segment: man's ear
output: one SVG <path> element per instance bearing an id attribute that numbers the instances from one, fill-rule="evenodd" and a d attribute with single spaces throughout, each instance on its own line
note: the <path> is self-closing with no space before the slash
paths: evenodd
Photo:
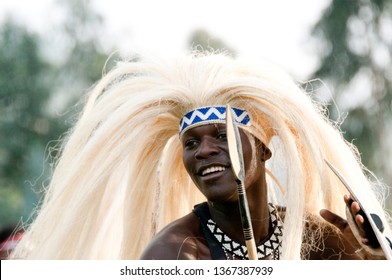
<path id="1" fill-rule="evenodd" d="M 263 143 L 258 139 L 256 139 L 256 145 L 258 154 L 262 162 L 264 162 L 271 158 L 272 157 L 272 153 L 270 149 Z"/>

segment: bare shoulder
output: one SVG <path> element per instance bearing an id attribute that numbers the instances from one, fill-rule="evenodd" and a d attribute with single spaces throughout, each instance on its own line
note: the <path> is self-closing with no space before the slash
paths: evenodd
<path id="1" fill-rule="evenodd" d="M 173 222 L 168 225 L 155 235 L 155 236 L 144 250 L 140 258 L 146 260 L 187 260 L 206 259 L 210 258 L 209 250 L 201 230 L 199 220 L 194 213 L 189 213 L 189 214 Z"/>

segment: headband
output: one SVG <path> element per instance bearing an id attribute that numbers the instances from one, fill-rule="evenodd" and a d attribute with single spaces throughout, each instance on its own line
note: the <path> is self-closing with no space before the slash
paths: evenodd
<path id="1" fill-rule="evenodd" d="M 226 123 L 226 106 L 209 106 L 207 107 L 201 107 L 193 110 L 185 114 L 180 121 L 179 132 L 180 138 L 186 130 L 195 127 L 208 124 L 222 123 Z M 232 107 L 233 117 L 236 123 L 241 126 L 250 126 L 250 117 L 247 111 L 237 108 Z"/>

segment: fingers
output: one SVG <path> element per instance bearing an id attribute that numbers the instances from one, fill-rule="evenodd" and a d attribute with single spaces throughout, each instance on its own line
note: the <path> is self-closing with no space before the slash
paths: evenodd
<path id="1" fill-rule="evenodd" d="M 377 247 L 380 245 L 379 244 L 375 236 L 375 234 L 369 223 L 368 219 L 365 215 L 358 202 L 354 200 L 351 196 L 345 194 L 344 199 L 344 200 L 347 206 L 350 210 L 358 229 L 361 236 L 361 242 L 365 245 L 371 246 L 373 247 Z"/>
<path id="2" fill-rule="evenodd" d="M 353 216 L 356 223 L 359 228 L 362 229 L 364 226 L 365 219 L 361 210 L 360 206 L 358 202 L 352 199 L 352 197 L 348 195 L 344 195 L 344 199 L 347 206 L 349 208 L 352 215 Z"/>

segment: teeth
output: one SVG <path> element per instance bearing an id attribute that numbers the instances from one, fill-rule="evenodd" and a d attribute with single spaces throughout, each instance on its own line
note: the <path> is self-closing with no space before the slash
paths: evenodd
<path id="1" fill-rule="evenodd" d="M 202 176 L 207 175 L 207 174 L 219 171 L 224 171 L 225 169 L 225 167 L 221 166 L 212 166 L 214 167 L 210 167 L 202 171 Z"/>

